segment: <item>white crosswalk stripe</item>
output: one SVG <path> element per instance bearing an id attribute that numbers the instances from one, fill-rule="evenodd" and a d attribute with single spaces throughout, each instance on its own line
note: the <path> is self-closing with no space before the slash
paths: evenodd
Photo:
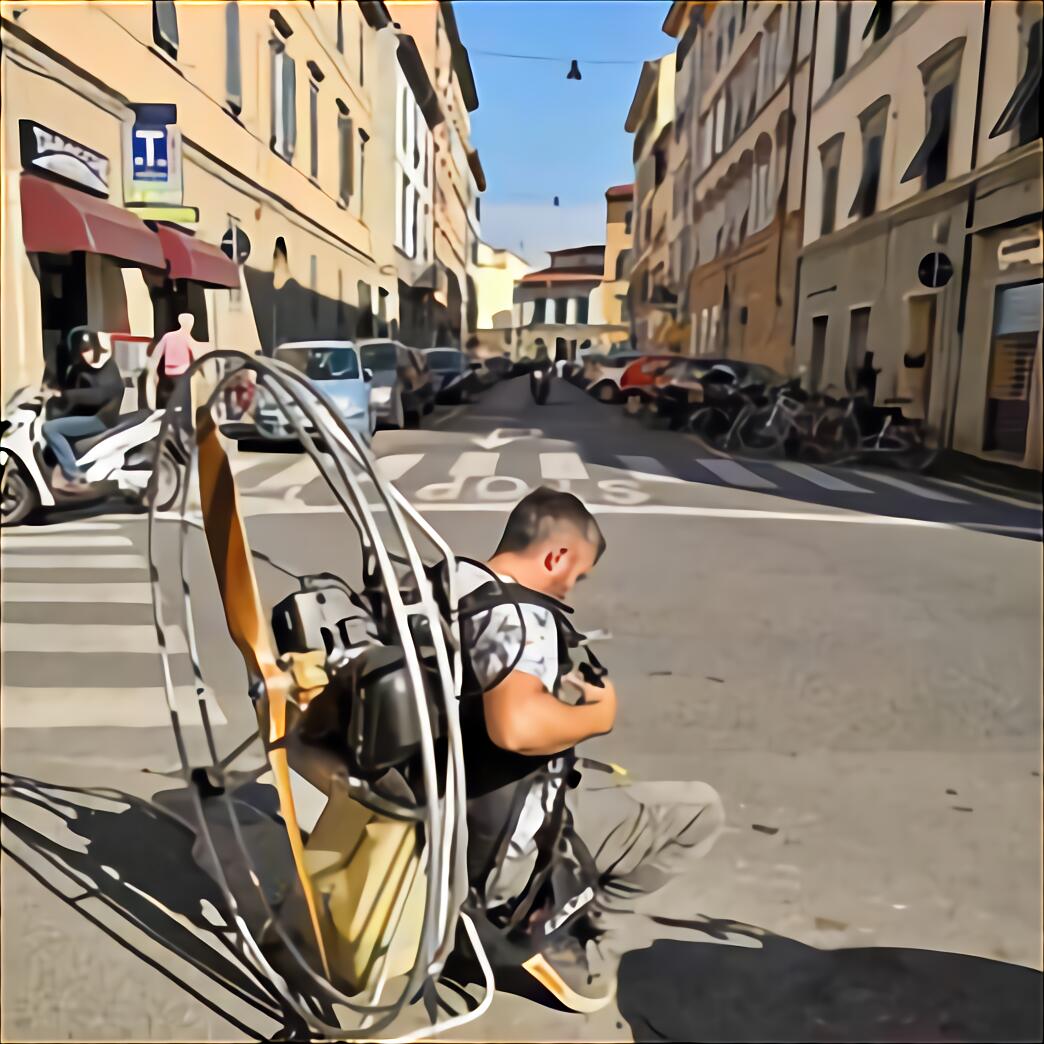
<path id="1" fill-rule="evenodd" d="M 579 454 L 575 452 L 539 453 L 542 478 L 549 480 L 584 480 L 589 478 L 588 472 Z"/>
<path id="2" fill-rule="evenodd" d="M 727 484 L 754 489 L 769 489 L 776 488 L 776 484 L 752 471 L 735 461 L 723 458 L 700 458 L 697 463 Z"/>
<path id="3" fill-rule="evenodd" d="M 95 535 L 88 533 L 79 534 L 67 532 L 55 535 L 47 532 L 18 533 L 4 534 L 0 541 L 0 550 L 6 551 L 40 547 L 61 548 L 131 547 L 133 542 L 126 536 L 112 535 Z"/>
<path id="4" fill-rule="evenodd" d="M 833 474 L 800 462 L 776 462 L 776 467 L 808 481 L 822 488 L 839 492 L 858 493 L 870 493 L 868 489 L 850 483 Z"/>
<path id="5" fill-rule="evenodd" d="M 56 526 L 36 531 L 5 534 L 2 561 L 4 573 L 0 589 L 5 618 L 3 626 L 4 679 L 0 723 L 4 729 L 101 728 L 169 728 L 170 717 L 164 690 L 161 686 L 129 687 L 111 671 L 136 654 L 154 658 L 159 681 L 159 647 L 155 627 L 148 619 L 152 596 L 142 555 L 111 553 L 110 547 L 133 547 L 133 540 L 123 534 L 101 537 L 94 535 L 99 528 L 110 533 L 123 528 L 118 522 L 80 526 L 78 538 L 70 526 Z M 142 573 L 142 581 L 117 583 L 43 579 L 7 581 L 8 569 L 40 573 L 69 569 L 94 570 L 135 569 Z M 22 605 L 74 606 L 83 623 L 62 616 L 60 623 L 11 621 L 12 609 Z M 177 686 L 174 697 L 181 723 L 190 726 L 203 724 L 194 687 Z M 62 657 L 73 657 L 67 670 L 69 685 L 35 685 L 39 674 L 17 657 L 28 656 L 30 665 L 47 659 L 49 681 L 62 675 Z M 187 653 L 187 639 L 177 624 L 166 626 L 164 636 L 168 651 L 176 657 Z M 228 722 L 213 693 L 206 689 L 203 697 L 210 722 L 217 727 Z M 134 622 L 97 623 L 104 610 L 132 607 Z M 75 546 L 83 549 L 80 555 L 67 553 Z M 86 680 L 94 684 L 88 687 L 76 683 Z"/>
<path id="6" fill-rule="evenodd" d="M 2 587 L 4 604 L 20 603 L 99 604 L 145 605 L 152 603 L 151 586 L 146 583 L 63 583 L 5 582 Z"/>
<path id="7" fill-rule="evenodd" d="M 967 504 L 965 500 L 952 496 L 937 489 L 907 481 L 894 476 L 875 471 L 871 471 L 860 469 L 853 469 L 854 473 L 866 479 L 892 486 L 921 498 L 941 502 L 957 504 Z"/>
<path id="8" fill-rule="evenodd" d="M 619 459 L 628 470 L 632 478 L 641 481 L 655 481 L 671 483 L 683 483 L 684 480 L 668 472 L 663 463 L 656 458 L 645 456 L 620 455 Z"/>
<path id="9" fill-rule="evenodd" d="M 80 569 L 117 570 L 146 569 L 146 561 L 143 556 L 132 554 L 76 555 L 46 555 L 14 553 L 7 554 L 5 550 L 3 557 L 4 569 Z"/>
<path id="10" fill-rule="evenodd" d="M 469 451 L 461 454 L 451 467 L 449 473 L 451 477 L 460 479 L 489 477 L 495 475 L 500 454 L 496 452 L 482 451 Z"/>

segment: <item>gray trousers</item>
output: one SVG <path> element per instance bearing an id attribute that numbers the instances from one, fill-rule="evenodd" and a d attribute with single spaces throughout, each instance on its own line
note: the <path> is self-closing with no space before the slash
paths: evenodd
<path id="1" fill-rule="evenodd" d="M 597 926 L 619 936 L 620 919 L 636 912 L 640 900 L 655 893 L 673 878 L 689 876 L 721 835 L 726 821 L 720 797 L 711 786 L 697 781 L 613 783 L 614 776 L 586 769 L 581 786 L 568 794 L 567 802 L 573 815 L 575 832 L 593 856 L 599 875 L 599 886 L 588 907 Z M 521 893 L 533 869 L 536 854 L 529 851 L 505 860 L 494 874 L 490 897 L 496 902 Z"/>

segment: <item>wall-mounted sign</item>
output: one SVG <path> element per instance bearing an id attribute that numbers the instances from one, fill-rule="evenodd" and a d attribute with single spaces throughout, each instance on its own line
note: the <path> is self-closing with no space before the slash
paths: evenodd
<path id="1" fill-rule="evenodd" d="M 220 244 L 222 251 L 237 264 L 244 264 L 249 257 L 251 248 L 249 239 L 244 231 L 236 225 L 232 225 L 225 233 Z"/>
<path id="2" fill-rule="evenodd" d="M 64 135 L 29 120 L 23 119 L 19 121 L 20 151 L 23 168 L 30 171 L 45 172 L 104 198 L 108 196 L 109 162 L 107 157 L 72 140 Z"/>
<path id="3" fill-rule="evenodd" d="M 923 286 L 934 288 L 944 287 L 952 278 L 954 270 L 952 262 L 947 255 L 940 252 L 934 252 L 923 256 L 918 268 L 918 277 Z"/>
<path id="4" fill-rule="evenodd" d="M 176 106 L 164 104 L 131 105 L 135 115 L 134 123 L 124 126 L 124 202 L 129 207 L 155 206 L 180 207 L 183 201 L 183 189 L 181 155 L 181 135 L 176 123 L 177 115 Z"/>

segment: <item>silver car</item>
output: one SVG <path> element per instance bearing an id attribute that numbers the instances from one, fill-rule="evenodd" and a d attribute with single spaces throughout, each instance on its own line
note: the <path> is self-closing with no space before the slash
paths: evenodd
<path id="1" fill-rule="evenodd" d="M 370 441 L 375 425 L 375 415 L 371 402 L 372 373 L 362 367 L 358 349 L 353 341 L 323 340 L 287 343 L 275 349 L 274 358 L 293 367 L 315 382 L 321 391 L 333 401 L 338 412 L 350 428 L 366 442 Z M 264 391 L 254 413 L 259 434 L 269 440 L 288 440 L 296 438 L 294 427 L 279 404 Z M 310 431 L 312 425 L 305 423 L 305 429 Z"/>

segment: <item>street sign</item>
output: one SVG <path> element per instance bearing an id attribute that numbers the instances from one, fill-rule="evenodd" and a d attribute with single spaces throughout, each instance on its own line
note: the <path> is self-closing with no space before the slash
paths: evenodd
<path id="1" fill-rule="evenodd" d="M 931 288 L 939 288 L 945 286 L 952 278 L 954 270 L 952 262 L 946 254 L 939 252 L 934 252 L 926 255 L 922 258 L 918 268 L 918 277 L 922 285 Z"/>
<path id="2" fill-rule="evenodd" d="M 222 251 L 237 264 L 244 264 L 250 255 L 251 245 L 249 239 L 244 231 L 237 226 L 232 226 L 225 233 L 220 244 Z"/>
<path id="3" fill-rule="evenodd" d="M 177 110 L 174 104 L 131 104 L 134 115 L 133 124 L 125 124 L 124 137 L 124 202 L 128 207 L 171 208 L 183 208 L 183 197 L 180 132 L 177 126 Z"/>
<path id="4" fill-rule="evenodd" d="M 168 181 L 170 174 L 167 128 L 142 126 L 135 124 L 132 130 L 132 160 L 134 168 L 134 180 L 139 181 Z"/>

